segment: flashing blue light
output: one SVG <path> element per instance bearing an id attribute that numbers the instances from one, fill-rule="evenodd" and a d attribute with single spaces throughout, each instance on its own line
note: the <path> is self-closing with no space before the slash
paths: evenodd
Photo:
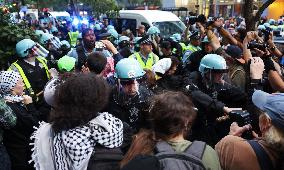
<path id="1" fill-rule="evenodd" d="M 83 24 L 88 25 L 89 23 L 89 21 L 85 18 L 83 18 L 82 23 Z"/>
<path id="2" fill-rule="evenodd" d="M 79 24 L 79 19 L 78 18 L 74 18 L 72 24 L 76 26 L 77 25 Z"/>

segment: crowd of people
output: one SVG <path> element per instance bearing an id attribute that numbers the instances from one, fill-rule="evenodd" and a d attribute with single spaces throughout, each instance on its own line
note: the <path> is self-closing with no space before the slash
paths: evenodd
<path id="1" fill-rule="evenodd" d="M 120 35 L 106 18 L 102 23 L 92 27 L 82 24 L 81 29 L 73 29 L 72 24 L 60 25 L 43 18 L 39 25 L 31 25 L 38 36 L 39 42 L 24 38 L 16 44 L 17 61 L 11 64 L 9 70 L 0 72 L 0 154 L 1 170 L 22 170 L 45 169 L 54 170 L 121 169 L 125 170 L 156 169 L 223 169 L 227 170 L 254 169 L 284 169 L 283 161 L 284 147 L 284 89 L 283 52 L 273 42 L 273 31 L 265 21 L 256 31 L 246 31 L 245 21 L 227 20 L 216 18 L 212 22 L 188 24 L 183 34 L 176 33 L 170 37 L 161 37 L 159 28 L 153 26 L 147 29 L 141 24 L 135 33 L 126 28 Z"/>

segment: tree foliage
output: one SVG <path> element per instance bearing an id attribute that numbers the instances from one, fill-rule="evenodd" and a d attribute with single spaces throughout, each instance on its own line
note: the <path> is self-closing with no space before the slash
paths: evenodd
<path id="1" fill-rule="evenodd" d="M 38 37 L 34 34 L 34 31 L 29 28 L 26 23 L 23 22 L 18 24 L 11 22 L 9 13 L 5 13 L 0 7 L 0 40 L 1 38 L 0 45 L 0 66 L 1 70 L 6 69 L 7 69 L 8 63 L 10 63 L 14 61 L 16 57 L 15 47 L 17 42 L 23 39 L 28 38 L 29 38 L 36 41 Z"/>
<path id="2" fill-rule="evenodd" d="M 99 14 L 107 13 L 111 11 L 113 11 L 117 9 L 118 9 L 117 5 L 115 1 L 116 0 L 82 0 L 80 1 L 91 6 L 93 10 L 93 13 L 97 16 L 101 15 Z"/>

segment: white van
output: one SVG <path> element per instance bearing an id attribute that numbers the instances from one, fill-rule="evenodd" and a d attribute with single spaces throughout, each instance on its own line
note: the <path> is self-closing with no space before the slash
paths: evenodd
<path id="1" fill-rule="evenodd" d="M 118 12 L 120 13 L 119 14 L 118 24 L 122 31 L 126 28 L 130 28 L 133 33 L 139 25 L 144 25 L 147 29 L 152 26 L 155 26 L 159 28 L 161 32 L 161 36 L 164 37 L 170 37 L 172 34 L 177 33 L 183 33 L 183 32 L 186 28 L 186 27 L 182 21 L 174 14 L 170 12 L 165 11 L 153 10 L 122 10 Z"/>
<path id="2" fill-rule="evenodd" d="M 48 12 L 50 13 L 52 17 L 61 22 L 64 21 L 62 22 L 70 21 L 71 20 L 70 15 L 68 12 L 64 11 L 51 11 L 53 12 Z"/>

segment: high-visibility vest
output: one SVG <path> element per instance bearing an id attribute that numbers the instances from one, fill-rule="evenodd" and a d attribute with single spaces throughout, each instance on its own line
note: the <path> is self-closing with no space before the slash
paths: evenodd
<path id="1" fill-rule="evenodd" d="M 159 60 L 159 57 L 153 53 L 150 53 L 148 56 L 148 60 L 147 58 L 146 65 L 142 59 L 141 55 L 139 55 L 141 54 L 137 52 L 135 53 L 130 56 L 129 57 L 129 58 L 133 58 L 137 60 L 139 63 L 142 69 L 149 69 L 151 70 L 153 65 Z"/>
<path id="2" fill-rule="evenodd" d="M 185 63 L 188 61 L 189 57 L 192 53 L 197 51 L 202 49 L 199 47 L 194 46 L 190 44 L 187 46 L 187 50 L 183 53 L 182 62 Z"/>
<path id="3" fill-rule="evenodd" d="M 70 40 L 70 44 L 73 48 L 74 47 L 77 45 L 77 41 L 79 34 L 79 32 L 77 31 L 75 32 L 68 32 L 68 33 Z"/>
<path id="4" fill-rule="evenodd" d="M 25 85 L 25 89 L 27 89 L 30 94 L 30 95 L 34 95 L 34 92 L 29 81 L 26 76 L 22 68 L 17 62 L 17 61 L 13 63 L 12 64 L 9 68 L 8 71 L 13 69 L 10 67 L 14 66 L 18 71 Z M 46 63 L 47 63 L 46 59 L 45 59 L 41 57 L 36 57 L 36 58 L 43 66 L 46 72 L 48 80 L 50 80 L 50 76 L 48 67 Z"/>
<path id="5" fill-rule="evenodd" d="M 178 43 L 181 45 L 182 49 L 182 54 L 184 54 L 187 49 L 188 51 L 188 46 L 187 46 L 183 43 Z"/>
<path id="6" fill-rule="evenodd" d="M 187 50 L 189 50 L 193 52 L 200 50 L 202 49 L 199 47 L 194 46 L 190 44 L 187 46 Z"/>

